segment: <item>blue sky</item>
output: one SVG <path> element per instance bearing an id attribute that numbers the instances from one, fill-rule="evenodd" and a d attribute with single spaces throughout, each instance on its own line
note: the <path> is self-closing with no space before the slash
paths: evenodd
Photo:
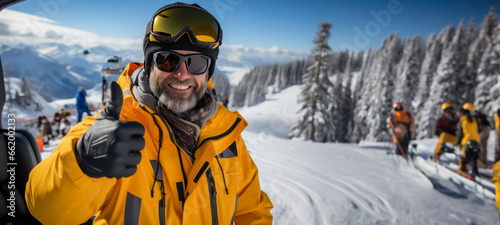
<path id="1" fill-rule="evenodd" d="M 462 18 L 467 24 L 473 16 L 477 25 L 481 23 L 491 6 L 495 6 L 497 14 L 500 10 L 500 1 L 496 0 L 368 0 L 330 0 L 326 1 L 310 0 L 306 1 L 292 0 L 205 0 L 201 1 L 184 1 L 188 3 L 197 3 L 211 12 L 218 18 L 224 32 L 223 44 L 240 45 L 252 47 L 270 48 L 274 46 L 285 49 L 309 52 L 313 47 L 313 41 L 320 22 L 325 21 L 333 25 L 329 42 L 334 52 L 345 49 L 356 50 L 379 47 L 385 37 L 394 32 L 404 39 L 419 35 L 425 40 L 433 32 L 437 33 L 450 24 L 458 24 Z M 113 0 L 27 0 L 8 8 L 15 10 L 46 17 L 55 21 L 60 25 L 92 32 L 107 37 L 142 38 L 147 23 L 156 10 L 174 1 L 151 0 L 147 1 Z"/>

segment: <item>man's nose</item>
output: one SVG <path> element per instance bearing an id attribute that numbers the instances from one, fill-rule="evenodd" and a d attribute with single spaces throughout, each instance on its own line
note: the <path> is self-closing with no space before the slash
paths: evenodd
<path id="1" fill-rule="evenodd" d="M 191 75 L 187 69 L 187 66 L 185 60 L 181 61 L 176 71 L 174 71 L 174 76 L 175 76 L 180 80 L 182 81 L 190 78 Z"/>

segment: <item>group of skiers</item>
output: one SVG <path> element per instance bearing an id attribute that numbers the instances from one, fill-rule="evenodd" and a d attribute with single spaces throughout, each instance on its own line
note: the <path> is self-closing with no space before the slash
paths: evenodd
<path id="1" fill-rule="evenodd" d="M 436 124 L 435 135 L 439 137 L 437 145 L 435 149 L 435 161 L 439 161 L 443 152 L 462 152 L 458 158 L 459 164 L 458 173 L 469 178 L 474 179 L 478 172 L 478 166 L 485 168 L 491 168 L 487 161 L 487 143 L 491 127 L 486 115 L 476 109 L 475 105 L 469 102 L 464 104 L 458 109 L 456 113 L 452 103 L 448 102 L 444 102 L 441 106 L 442 114 L 438 119 Z M 412 113 L 405 111 L 402 103 L 397 102 L 393 104 L 394 112 L 388 116 L 388 126 L 393 137 L 393 141 L 396 146 L 396 154 L 401 155 L 407 159 L 408 151 L 408 146 L 413 133 L 414 117 Z M 500 108 L 498 108 L 494 116 L 495 142 L 495 154 L 494 163 L 492 167 L 493 177 L 491 180 L 495 184 L 496 196 L 496 203 L 500 213 Z M 466 173 L 468 165 L 472 170 L 471 174 Z"/>
<path id="2" fill-rule="evenodd" d="M 472 178 L 478 173 L 478 164 L 482 167 L 490 167 L 487 163 L 487 141 L 489 137 L 490 129 L 490 124 L 486 115 L 481 112 L 476 110 L 475 105 L 471 103 L 465 103 L 455 112 L 452 102 L 444 102 L 441 106 L 442 116 L 438 118 L 436 125 L 435 134 L 439 137 L 437 145 L 435 149 L 435 156 L 434 160 L 439 161 L 443 152 L 455 152 L 455 149 L 461 152 L 461 156 L 459 160 L 460 167 L 458 172 L 465 175 L 466 165 L 469 164 L 472 170 Z M 394 112 L 389 115 L 387 124 L 392 134 L 394 144 L 396 145 L 396 153 L 406 158 L 408 153 L 408 146 L 412 136 L 414 124 L 414 115 L 410 112 L 405 111 L 402 103 L 397 102 L 393 104 Z M 500 108 L 494 117 L 495 123 L 495 128 L 497 132 L 495 152 L 495 162 L 500 161 L 500 130 L 499 126 L 500 120 Z"/>
<path id="3" fill-rule="evenodd" d="M 487 158 L 487 143 L 489 136 L 490 128 L 490 124 L 485 114 L 479 111 L 476 111 L 475 105 L 471 103 L 465 103 L 457 111 L 456 116 L 454 113 L 454 107 L 450 102 L 446 102 L 441 105 L 441 108 L 443 114 L 437 121 L 435 133 L 439 138 L 435 151 L 435 160 L 438 161 L 443 151 L 453 152 L 453 150 L 448 143 L 454 144 L 456 149 L 461 152 L 460 166 L 458 172 L 463 175 L 466 175 L 466 165 L 469 164 L 472 170 L 472 177 L 475 177 L 478 173 L 478 164 L 482 167 L 488 167 Z M 497 161 L 500 155 L 500 150 L 496 149 L 495 161 Z"/>
<path id="4" fill-rule="evenodd" d="M 65 136 L 69 131 L 71 127 L 70 117 L 71 115 L 70 111 L 66 111 L 64 107 L 60 107 L 53 115 L 53 121 L 49 122 L 48 118 L 44 115 L 38 116 L 37 131 L 37 136 L 44 138 L 44 144 L 47 144 L 52 138 L 59 136 Z M 79 123 L 82 119 L 84 111 L 89 116 L 91 116 L 90 110 L 86 101 L 86 89 L 80 88 L 76 94 L 76 106 L 78 114 L 78 121 Z"/>
<path id="5" fill-rule="evenodd" d="M 38 137 L 42 137 L 44 140 L 44 144 L 46 144 L 52 139 L 57 136 L 64 136 L 68 133 L 71 126 L 70 120 L 71 112 L 66 111 L 64 107 L 60 107 L 58 111 L 53 114 L 53 121 L 49 122 L 48 118 L 46 116 L 42 115 L 38 117 L 38 122 L 37 127 Z"/>

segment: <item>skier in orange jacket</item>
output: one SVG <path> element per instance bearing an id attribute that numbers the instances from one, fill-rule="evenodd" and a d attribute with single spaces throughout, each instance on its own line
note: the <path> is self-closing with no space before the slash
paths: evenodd
<path id="1" fill-rule="evenodd" d="M 387 123 L 389 127 L 393 137 L 393 141 L 396 146 L 396 155 L 402 155 L 406 160 L 408 153 L 408 146 L 412 136 L 413 130 L 414 118 L 413 113 L 406 111 L 403 106 L 402 102 L 397 102 L 393 104 L 394 112 L 388 116 Z"/>

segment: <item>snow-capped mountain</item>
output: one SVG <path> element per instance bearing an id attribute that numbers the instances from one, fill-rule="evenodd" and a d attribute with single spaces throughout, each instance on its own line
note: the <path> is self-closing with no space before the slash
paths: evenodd
<path id="1" fill-rule="evenodd" d="M 102 37 L 89 32 L 60 26 L 53 20 L 11 10 L 3 10 L 0 14 L 0 52 L 3 64 L 9 68 L 8 76 L 20 78 L 24 76 L 41 96 L 48 101 L 64 98 L 71 98 L 79 87 L 84 87 L 88 89 L 100 84 L 101 76 L 99 70 L 110 57 L 117 56 L 121 57 L 124 65 L 130 62 L 143 62 L 142 39 L 122 39 Z M 308 56 L 307 53 L 284 50 L 276 48 L 265 49 L 240 46 L 222 45 L 220 51 L 216 73 L 220 73 L 229 77 L 232 83 L 237 83 L 243 75 L 256 65 L 271 63 L 281 63 Z M 88 54 L 83 54 L 84 50 L 88 50 Z"/>

